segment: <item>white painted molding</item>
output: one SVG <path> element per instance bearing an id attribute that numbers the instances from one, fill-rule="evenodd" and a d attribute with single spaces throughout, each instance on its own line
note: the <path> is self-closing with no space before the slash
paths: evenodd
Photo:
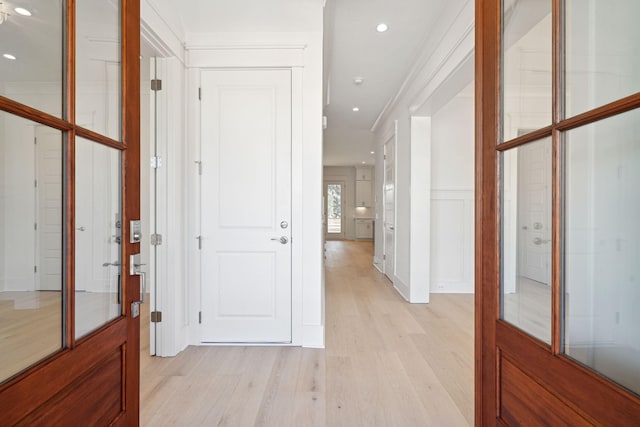
<path id="1" fill-rule="evenodd" d="M 432 73 L 422 87 L 417 96 L 413 99 L 409 108 L 410 113 L 414 113 L 423 106 L 440 85 L 442 84 L 461 67 L 461 65 L 473 55 L 475 47 L 475 32 L 474 34 L 475 25 L 471 23 L 464 31 L 463 36 L 450 51 L 445 54 L 445 58 L 435 66 Z"/>
<path id="2" fill-rule="evenodd" d="M 325 329 L 324 325 L 303 325 L 303 335 L 304 339 L 301 346 L 308 348 L 317 348 L 321 349 L 325 348 Z"/>
<path id="3" fill-rule="evenodd" d="M 165 57 L 176 56 L 184 65 L 185 61 L 184 36 L 177 34 L 176 30 L 165 20 L 153 4 L 148 0 L 144 0 L 140 2 L 141 23 L 140 21 L 141 37 L 157 50 Z"/>
<path id="4" fill-rule="evenodd" d="M 396 276 L 394 276 L 394 280 L 393 283 L 394 287 L 399 294 L 408 302 L 410 302 L 410 290 L 409 286 Z"/>
<path id="5" fill-rule="evenodd" d="M 304 67 L 305 63 L 304 56 L 304 47 L 294 48 L 250 47 L 244 47 L 230 46 L 222 47 L 221 46 L 203 49 L 187 49 L 187 66 L 190 68 L 231 68 L 235 67 L 239 68 L 260 67 L 264 68 L 269 67 Z"/>
<path id="6" fill-rule="evenodd" d="M 430 290 L 431 228 L 431 172 L 432 168 L 431 149 L 431 137 L 432 133 L 431 122 L 431 117 L 415 117 L 411 118 L 410 155 L 410 258 L 409 269 L 410 303 L 428 303 Z"/>
<path id="7" fill-rule="evenodd" d="M 440 70 L 444 68 L 467 37 L 475 28 L 474 2 L 468 0 L 456 14 L 454 10 L 452 19 L 443 18 L 435 28 L 429 33 L 421 51 L 402 84 L 396 93 L 385 106 L 372 126 L 371 131 L 375 133 L 408 93 L 416 93 L 415 89 L 411 91 L 412 87 L 416 86 L 424 88 L 431 82 Z M 432 38 L 432 34 L 445 34 L 439 39 Z M 432 86 L 438 87 L 441 82 Z M 448 16 L 452 14 L 449 10 Z"/>

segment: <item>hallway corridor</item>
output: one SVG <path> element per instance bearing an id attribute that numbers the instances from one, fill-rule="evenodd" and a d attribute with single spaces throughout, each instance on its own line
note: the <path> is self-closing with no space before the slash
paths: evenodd
<path id="1" fill-rule="evenodd" d="M 473 295 L 433 295 L 430 305 L 409 305 L 397 294 L 387 279 L 372 266 L 373 246 L 371 242 L 330 241 L 326 243 L 326 350 L 291 347 L 190 347 L 175 358 L 150 358 L 146 347 L 141 358 L 141 425 L 210 426 L 464 426 L 473 425 Z"/>

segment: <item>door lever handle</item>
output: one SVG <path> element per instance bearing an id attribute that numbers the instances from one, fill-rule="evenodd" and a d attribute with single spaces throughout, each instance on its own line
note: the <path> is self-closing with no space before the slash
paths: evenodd
<path id="1" fill-rule="evenodd" d="M 288 238 L 285 236 L 283 236 L 279 238 L 271 238 L 271 241 L 278 241 L 282 244 L 287 244 L 288 242 Z"/>

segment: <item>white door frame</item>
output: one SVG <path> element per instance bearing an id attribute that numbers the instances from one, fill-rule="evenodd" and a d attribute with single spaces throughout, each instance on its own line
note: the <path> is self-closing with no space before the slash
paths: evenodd
<path id="1" fill-rule="evenodd" d="M 396 119 L 394 122 L 393 132 L 385 141 L 383 145 L 384 162 L 383 163 L 383 207 L 382 211 L 383 217 L 383 251 L 384 255 L 383 260 L 383 272 L 395 285 L 395 275 L 397 264 L 396 260 L 397 246 L 395 227 L 397 223 L 397 136 L 398 122 Z M 393 159 L 394 191 L 394 211 L 393 248 L 392 252 L 393 260 L 393 272 L 389 273 L 387 270 L 387 261 L 386 263 L 387 251 L 386 222 L 387 222 L 386 207 L 386 186 L 387 182 L 386 177 L 387 151 L 387 147 L 388 143 L 392 145 L 394 153 Z"/>
<path id="2" fill-rule="evenodd" d="M 188 297 L 185 248 L 184 217 L 179 201 L 184 190 L 175 188 L 174 176 L 183 176 L 186 165 L 183 144 L 185 138 L 184 113 L 184 82 L 186 71 L 184 46 L 154 9 L 146 7 L 146 2 L 141 2 L 141 42 L 152 49 L 157 63 L 157 77 L 162 80 L 162 89 L 157 94 L 157 124 L 150 116 L 150 127 L 154 126 L 158 143 L 157 155 L 163 159 L 155 191 L 150 181 L 151 194 L 141 191 L 141 198 L 148 198 L 150 211 L 147 215 L 153 215 L 153 205 L 157 206 L 157 224 L 153 224 L 150 217 L 141 217 L 143 230 L 142 245 L 146 246 L 150 255 L 154 249 L 150 242 L 150 237 L 155 228 L 163 237 L 163 244 L 159 246 L 157 268 L 152 255 L 143 269 L 148 275 L 147 291 L 150 296 L 143 309 L 151 311 L 156 310 L 162 312 L 162 323 L 150 323 L 150 354 L 158 356 L 174 356 L 186 347 L 188 336 L 182 330 L 188 323 L 186 319 Z M 153 146 L 147 152 L 141 152 L 141 174 L 152 179 L 151 156 Z M 184 293 L 183 301 L 174 296 Z M 168 219 L 169 210 L 174 214 Z"/>

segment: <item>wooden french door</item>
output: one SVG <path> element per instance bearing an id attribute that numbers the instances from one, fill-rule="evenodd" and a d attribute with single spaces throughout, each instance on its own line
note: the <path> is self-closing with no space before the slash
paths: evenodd
<path id="1" fill-rule="evenodd" d="M 140 243 L 130 230 L 130 221 L 140 219 L 139 78 L 140 11 L 139 0 L 64 0 L 45 2 L 13 2 L 24 9 L 12 11 L 0 29 L 4 57 L 0 69 L 0 241 L 0 425 L 139 425 L 139 325 L 140 276 L 130 274 L 130 256 L 140 252 Z"/>
<path id="2" fill-rule="evenodd" d="M 640 420 L 640 342 L 638 304 L 640 300 L 640 225 L 640 41 L 636 18 L 640 13 L 640 5 L 637 1 L 517 0 L 477 0 L 476 11 L 476 425 L 605 425 L 610 426 L 637 425 Z M 551 265 L 550 287 L 536 270 L 541 270 Z M 524 250 L 535 251 L 535 256 L 522 256 Z M 543 208 L 551 205 L 550 216 Z"/>

